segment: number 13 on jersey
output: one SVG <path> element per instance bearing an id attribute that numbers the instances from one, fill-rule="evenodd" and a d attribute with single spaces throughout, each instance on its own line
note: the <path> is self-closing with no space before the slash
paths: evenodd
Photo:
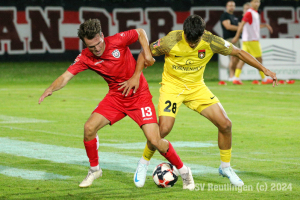
<path id="1" fill-rule="evenodd" d="M 149 117 L 152 116 L 152 112 L 150 107 L 144 107 L 146 108 L 141 108 L 142 116 L 143 117 L 147 117 L 145 116 Z"/>

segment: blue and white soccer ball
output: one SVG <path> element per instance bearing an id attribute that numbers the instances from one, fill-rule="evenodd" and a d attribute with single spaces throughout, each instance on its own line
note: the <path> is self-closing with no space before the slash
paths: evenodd
<path id="1" fill-rule="evenodd" d="M 153 173 L 153 179 L 156 185 L 161 188 L 172 187 L 177 182 L 178 178 L 178 172 L 175 170 L 177 170 L 172 164 L 168 163 L 162 163 L 158 165 L 157 165 L 154 170 Z"/>

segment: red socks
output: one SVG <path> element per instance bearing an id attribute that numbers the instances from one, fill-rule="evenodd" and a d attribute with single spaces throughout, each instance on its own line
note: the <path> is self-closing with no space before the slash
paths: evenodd
<path id="1" fill-rule="evenodd" d="M 97 137 L 90 141 L 84 141 L 84 143 L 88 158 L 89 158 L 90 166 L 93 167 L 97 166 L 99 164 L 98 149 L 98 135 Z M 169 141 L 169 148 L 167 152 L 165 153 L 161 153 L 161 155 L 165 157 L 168 161 L 178 169 L 180 169 L 183 167 L 183 163 L 173 147 Z"/>
<path id="2" fill-rule="evenodd" d="M 87 142 L 85 140 L 84 143 L 87 154 L 88 158 L 89 158 L 90 166 L 93 167 L 97 166 L 99 164 L 98 149 L 98 144 L 97 146 L 98 140 L 98 136 L 92 140 Z"/>
<path id="3" fill-rule="evenodd" d="M 183 167 L 183 163 L 173 147 L 169 141 L 168 140 L 169 144 L 169 148 L 167 152 L 165 153 L 161 153 L 161 155 L 165 157 L 168 161 L 178 169 L 182 168 Z"/>

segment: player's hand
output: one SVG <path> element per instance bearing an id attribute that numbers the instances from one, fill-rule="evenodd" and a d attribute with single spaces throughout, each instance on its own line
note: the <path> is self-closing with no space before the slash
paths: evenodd
<path id="1" fill-rule="evenodd" d="M 44 99 L 44 98 L 52 95 L 52 91 L 48 90 L 46 90 L 42 95 L 40 98 L 38 103 L 40 104 Z"/>
<path id="2" fill-rule="evenodd" d="M 145 67 L 146 68 L 153 65 L 155 61 L 155 59 L 151 56 L 153 55 L 148 55 L 150 56 L 146 56 L 145 59 L 145 65 L 144 63 Z"/>
<path id="3" fill-rule="evenodd" d="M 234 37 L 231 42 L 233 44 L 237 42 L 239 38 L 235 37 Z"/>
<path id="4" fill-rule="evenodd" d="M 124 95 L 127 96 L 132 88 L 134 88 L 133 93 L 135 93 L 139 87 L 139 77 L 132 76 L 129 80 L 126 81 L 119 84 L 120 86 L 121 84 L 121 87 L 117 89 L 120 90 L 124 88 L 123 93 L 122 91 L 122 95 L 126 94 Z"/>
<path id="5" fill-rule="evenodd" d="M 266 26 L 270 33 L 271 33 L 272 35 L 273 31 L 272 27 L 268 24 Z"/>
<path id="6" fill-rule="evenodd" d="M 273 72 L 268 69 L 267 68 L 264 72 L 264 73 L 266 76 L 270 76 L 273 80 L 273 88 L 276 84 L 278 87 L 278 81 L 276 75 L 277 74 Z"/>

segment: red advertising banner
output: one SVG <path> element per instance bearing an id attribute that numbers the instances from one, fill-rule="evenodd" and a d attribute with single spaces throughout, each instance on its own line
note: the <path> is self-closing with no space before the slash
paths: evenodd
<path id="1" fill-rule="evenodd" d="M 60 6 L 47 6 L 43 8 L 39 6 L 27 6 L 24 11 L 19 11 L 13 6 L 8 7 L 0 7 L 0 55 L 6 55 L 5 60 L 9 60 L 10 55 L 33 55 L 49 53 L 50 54 L 63 54 L 67 51 L 75 51 L 75 56 L 83 47 L 77 36 L 77 30 L 80 24 L 86 20 L 92 18 L 98 18 L 101 22 L 104 36 L 112 35 L 118 32 L 126 31 L 130 29 L 141 28 L 145 29 L 150 40 L 152 42 L 165 35 L 172 30 L 182 29 L 182 25 L 186 17 L 192 14 L 199 14 L 207 23 L 206 29 L 210 31 L 214 34 L 222 36 L 222 32 L 219 18 L 226 8 L 221 6 L 213 7 L 192 7 L 186 11 L 173 11 L 172 7 L 126 8 L 114 8 L 110 14 L 105 8 L 87 7 L 80 7 L 78 11 L 68 11 Z M 261 30 L 262 38 L 299 38 L 300 34 L 300 7 L 296 8 L 292 7 L 270 7 L 266 6 L 261 13 L 261 22 L 269 23 L 273 28 L 274 32 L 270 35 L 268 31 Z M 138 53 L 140 49 L 139 43 L 136 43 L 131 46 L 132 53 Z M 242 14 L 242 7 L 237 7 L 235 14 L 238 16 Z"/>

